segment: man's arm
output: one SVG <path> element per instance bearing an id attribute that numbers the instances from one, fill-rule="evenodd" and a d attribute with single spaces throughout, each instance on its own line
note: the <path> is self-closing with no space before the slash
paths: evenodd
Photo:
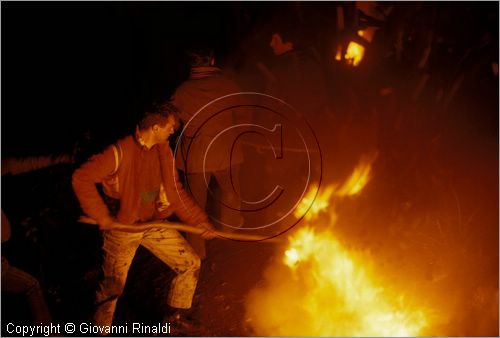
<path id="1" fill-rule="evenodd" d="M 100 183 L 115 170 L 115 156 L 112 147 L 108 147 L 104 152 L 93 156 L 85 163 L 73 173 L 72 180 L 72 185 L 81 207 L 86 214 L 97 221 L 101 229 L 107 228 L 114 222 L 109 213 L 109 210 L 99 194 L 95 183 Z"/>
<path id="2" fill-rule="evenodd" d="M 202 226 L 210 230 L 213 228 L 208 219 L 207 215 L 194 201 L 183 188 L 178 176 L 174 163 L 172 152 L 167 143 L 162 145 L 158 144 L 158 148 L 162 175 L 162 179 L 166 195 L 171 207 L 179 218 L 185 223 L 196 226 Z"/>
<path id="3" fill-rule="evenodd" d="M 191 117 L 191 115 L 186 112 L 185 107 L 185 102 L 186 98 L 183 96 L 186 96 L 182 93 L 184 92 L 183 85 L 181 85 L 175 92 L 171 97 L 170 100 L 175 107 L 179 110 L 179 117 L 180 119 L 184 124 L 188 122 Z"/>
<path id="4" fill-rule="evenodd" d="M 58 164 L 63 163 L 71 163 L 72 159 L 70 155 L 62 154 L 63 155 L 49 156 L 41 156 L 33 157 L 17 158 L 13 157 L 11 158 L 2 159 L 1 164 L 1 175 L 10 174 L 15 175 L 37 170 L 41 169 Z"/>
<path id="5" fill-rule="evenodd" d="M 11 228 L 10 223 L 8 219 L 4 213 L 2 208 L 1 213 L 1 241 L 2 243 L 7 241 L 10 239 L 11 235 Z"/>
<path id="6" fill-rule="evenodd" d="M 184 84 L 182 84 L 171 97 L 172 104 L 178 109 L 179 118 L 182 123 L 184 129 L 183 133 L 184 137 L 192 137 L 197 131 L 199 126 L 196 125 L 196 119 L 190 123 L 188 123 L 196 112 L 197 111 L 192 111 L 193 107 L 193 100 L 197 99 L 189 96 L 187 92 Z"/>

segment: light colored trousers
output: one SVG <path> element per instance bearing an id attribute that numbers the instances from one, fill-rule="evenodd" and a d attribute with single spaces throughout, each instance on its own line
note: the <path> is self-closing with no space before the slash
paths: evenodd
<path id="1" fill-rule="evenodd" d="M 104 261 L 103 265 L 104 279 L 101 283 L 96 295 L 97 309 L 95 316 L 95 325 L 111 325 L 116 307 L 117 301 L 124 289 L 129 269 L 138 247 L 142 245 L 176 272 L 177 276 L 172 281 L 170 291 L 166 300 L 167 304 L 175 308 L 187 309 L 191 307 L 193 296 L 196 288 L 200 266 L 200 259 L 185 239 L 176 230 L 164 229 L 152 229 L 144 232 L 130 233 L 115 231 L 105 231 L 103 248 L 104 252 Z"/>

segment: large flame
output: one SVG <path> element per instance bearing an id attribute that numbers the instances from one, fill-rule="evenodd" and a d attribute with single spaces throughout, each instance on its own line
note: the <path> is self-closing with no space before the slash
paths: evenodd
<path id="1" fill-rule="evenodd" d="M 361 257 L 356 258 L 355 253 L 350 253 L 329 233 L 315 234 L 310 228 L 303 228 L 294 236 L 290 240 L 290 248 L 285 253 L 284 263 L 292 270 L 292 278 L 308 285 L 303 291 L 302 301 L 309 325 L 307 335 L 331 336 L 417 336 L 426 323 L 425 316 L 422 311 L 411 311 L 405 308 L 404 299 L 387 293 L 384 289 L 375 285 Z M 292 332 L 281 332 L 278 334 L 292 334 Z"/>
<path id="2" fill-rule="evenodd" d="M 307 225 L 290 237 L 290 243 L 283 254 L 282 260 L 268 269 L 266 279 L 267 285 L 255 290 L 248 297 L 247 308 L 250 322 L 257 335 L 288 336 L 417 336 L 427 324 L 426 314 L 421 310 L 411 308 L 402 293 L 389 288 L 382 288 L 383 283 L 373 271 L 370 259 L 360 251 L 347 250 L 329 231 L 317 232 Z M 317 186 L 304 199 L 303 207 L 309 207 L 310 215 L 305 217 L 309 224 L 323 211 L 331 212 L 333 208 L 332 201 L 338 198 L 358 194 L 366 185 L 370 178 L 371 166 L 376 156 L 363 157 L 350 177 L 337 189 L 335 185 L 329 186 L 314 198 Z"/>
<path id="3" fill-rule="evenodd" d="M 307 227 L 299 230 L 290 240 L 290 244 L 283 257 L 283 265 L 267 272 L 269 285 L 265 288 L 253 292 L 249 298 L 249 315 L 257 335 L 266 336 L 383 336 L 417 336 L 426 325 L 426 317 L 424 311 L 408 309 L 403 296 L 377 285 L 377 280 L 371 270 L 369 261 L 359 252 L 349 251 L 329 232 L 317 233 Z"/>

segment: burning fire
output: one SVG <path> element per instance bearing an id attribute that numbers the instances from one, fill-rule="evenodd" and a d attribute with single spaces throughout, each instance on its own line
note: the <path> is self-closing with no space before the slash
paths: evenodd
<path id="1" fill-rule="evenodd" d="M 298 218 L 304 215 L 305 220 L 309 221 L 315 218 L 322 210 L 326 210 L 329 205 L 329 200 L 334 191 L 335 187 L 333 186 L 328 187 L 325 189 L 315 197 L 315 194 L 318 189 L 318 185 L 314 184 L 310 189 L 306 196 L 302 199 L 298 206 L 295 210 L 294 215 Z"/>
<path id="2" fill-rule="evenodd" d="M 299 204 L 294 213 L 294 215 L 298 218 L 305 214 L 304 219 L 307 221 L 315 220 L 322 211 L 328 211 L 328 207 L 330 206 L 330 200 L 332 196 L 339 197 L 353 196 L 359 193 L 366 185 L 369 181 L 373 162 L 374 162 L 377 156 L 377 152 L 369 156 L 363 156 L 360 160 L 354 171 L 341 187 L 337 187 L 337 185 L 331 185 L 326 187 L 316 196 L 316 191 L 318 191 L 318 184 L 313 184 L 309 191 Z"/>
<path id="3" fill-rule="evenodd" d="M 366 185 L 369 181 L 371 177 L 371 173 L 372 165 L 378 155 L 379 154 L 375 153 L 369 156 L 363 156 L 360 160 L 358 164 L 352 174 L 340 188 L 336 193 L 339 196 L 352 196 L 358 194 Z"/>
<path id="4" fill-rule="evenodd" d="M 312 230 L 310 221 L 316 218 L 322 212 L 334 209 L 331 201 L 339 198 L 358 194 L 368 183 L 375 156 L 363 157 L 349 178 L 338 188 L 334 185 L 329 186 L 314 199 L 315 186 L 304 199 L 300 207 L 311 206 L 305 219 L 309 224 L 291 236 L 289 246 L 284 252 L 282 260 L 267 270 L 266 285 L 253 291 L 249 296 L 247 304 L 248 315 L 257 335 L 288 336 L 417 336 L 427 324 L 427 318 L 423 311 L 409 308 L 404 296 L 392 290 L 382 288 L 371 267 L 370 260 L 362 253 L 347 249 L 329 231 L 317 232 Z"/>
<path id="5" fill-rule="evenodd" d="M 364 46 L 353 41 L 350 41 L 347 47 L 346 53 L 344 57 L 348 65 L 358 66 L 362 60 L 364 56 L 365 52 L 365 48 Z M 357 35 L 362 38 L 367 42 L 370 43 L 373 39 L 375 33 L 378 28 L 371 26 L 363 30 L 358 30 Z M 336 60 L 340 60 L 340 58 L 337 58 L 339 51 L 337 50 Z"/>
<path id="6" fill-rule="evenodd" d="M 306 316 L 307 327 L 297 328 L 301 334 L 320 336 L 417 336 L 426 323 L 426 319 L 423 311 L 412 311 L 404 307 L 404 297 L 396 297 L 386 293 L 384 289 L 376 286 L 375 278 L 369 274 L 366 263 L 354 253 L 349 252 L 330 234 L 326 232 L 317 234 L 310 228 L 303 228 L 290 239 L 289 249 L 285 251 L 284 260 L 285 265 L 291 269 L 293 281 L 306 286 L 300 298 L 303 305 L 303 311 Z M 282 331 L 270 333 L 274 335 L 290 335 L 295 333 L 291 326 L 287 329 L 286 325 L 281 327 Z"/>
<path id="7" fill-rule="evenodd" d="M 355 42 L 351 41 L 348 45 L 345 56 L 344 57 L 347 62 L 349 65 L 358 66 L 359 64 L 363 58 L 365 50 L 365 48 L 361 45 Z"/>

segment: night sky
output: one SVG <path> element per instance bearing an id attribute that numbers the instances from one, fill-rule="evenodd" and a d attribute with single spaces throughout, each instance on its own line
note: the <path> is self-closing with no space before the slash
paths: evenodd
<path id="1" fill-rule="evenodd" d="M 184 52 L 185 48 L 198 41 L 213 44 L 221 56 L 231 50 L 230 40 L 234 30 L 228 29 L 229 24 L 237 18 L 232 13 L 234 6 L 214 3 L 87 3 L 2 3 L 2 156 L 35 155 L 69 151 L 81 134 L 90 130 L 96 135 L 105 135 L 105 141 L 110 141 L 129 130 L 129 125 L 144 105 L 152 101 L 168 98 L 177 85 L 188 75 L 188 67 Z"/>
<path id="2" fill-rule="evenodd" d="M 104 3 L 83 2 L 77 3 L 4 3 L 2 10 L 2 156 L 18 156 L 46 154 L 71 151 L 77 141 L 90 131 L 92 137 L 102 143 L 108 143 L 128 132 L 145 105 L 155 100 L 166 99 L 188 74 L 188 66 L 184 51 L 189 46 L 200 42 L 214 47 L 220 64 L 226 61 L 238 62 L 237 56 L 241 57 L 241 51 L 268 56 L 268 36 L 262 33 L 267 18 L 274 17 L 283 18 L 287 10 L 297 7 L 297 3 L 269 3 L 235 2 L 201 3 L 196 2 Z M 433 21 L 434 28 L 442 32 L 446 45 L 454 46 L 461 52 L 479 45 L 482 34 L 489 29 L 493 34 L 492 38 L 497 41 L 498 6 L 491 2 L 480 7 L 465 2 L 456 7 L 445 4 L 433 5 L 439 19 Z M 335 24 L 335 3 L 311 3 L 302 6 L 302 11 L 309 21 L 309 29 L 316 24 L 316 32 L 323 30 L 323 42 Z M 421 17 L 419 24 L 429 25 L 428 17 Z M 298 19 L 291 16 L 289 21 L 293 23 Z"/>

